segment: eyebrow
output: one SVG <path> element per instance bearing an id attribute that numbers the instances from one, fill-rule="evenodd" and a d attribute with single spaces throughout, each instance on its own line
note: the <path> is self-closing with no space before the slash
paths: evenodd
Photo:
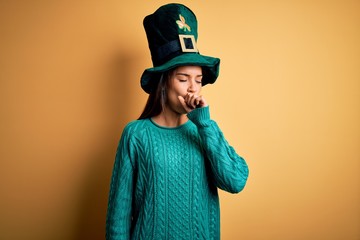
<path id="1" fill-rule="evenodd" d="M 176 75 L 180 75 L 188 77 L 190 77 L 190 74 L 182 73 L 176 73 Z M 195 76 L 197 77 L 201 77 L 204 75 L 201 74 L 199 75 Z"/>

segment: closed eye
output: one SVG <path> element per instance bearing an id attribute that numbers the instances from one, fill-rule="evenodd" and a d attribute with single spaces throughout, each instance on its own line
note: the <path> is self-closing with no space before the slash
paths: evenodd
<path id="1" fill-rule="evenodd" d="M 196 77 L 195 82 L 201 84 L 202 82 L 202 77 L 198 78 L 197 79 Z"/>

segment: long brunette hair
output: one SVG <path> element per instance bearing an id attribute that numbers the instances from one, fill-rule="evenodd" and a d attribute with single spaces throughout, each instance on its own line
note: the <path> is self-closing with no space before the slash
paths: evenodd
<path id="1" fill-rule="evenodd" d="M 160 78 L 157 84 L 153 89 L 149 95 L 147 102 L 142 113 L 138 119 L 144 119 L 153 117 L 159 115 L 164 109 L 165 105 L 167 101 L 167 88 L 170 71 L 169 72 L 165 72 L 161 74 Z"/>

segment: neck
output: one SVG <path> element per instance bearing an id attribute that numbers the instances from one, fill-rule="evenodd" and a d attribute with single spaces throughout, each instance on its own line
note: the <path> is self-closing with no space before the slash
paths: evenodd
<path id="1" fill-rule="evenodd" d="M 188 120 L 186 114 L 182 114 L 171 112 L 173 111 L 167 111 L 166 109 L 158 115 L 152 118 L 152 120 L 156 122 L 158 125 L 166 127 L 177 127 L 187 122 Z"/>

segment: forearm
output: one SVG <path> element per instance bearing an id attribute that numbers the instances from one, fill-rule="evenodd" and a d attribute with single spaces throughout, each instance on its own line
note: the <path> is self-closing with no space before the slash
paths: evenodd
<path id="1" fill-rule="evenodd" d="M 201 138 L 206 157 L 209 161 L 213 175 L 213 179 L 219 188 L 229 192 L 236 193 L 241 191 L 245 186 L 248 176 L 248 167 L 244 159 L 237 154 L 233 147 L 229 145 L 222 132 L 215 121 L 210 119 L 209 107 L 197 109 L 188 114 L 189 119 L 193 121 L 197 127 Z"/>

